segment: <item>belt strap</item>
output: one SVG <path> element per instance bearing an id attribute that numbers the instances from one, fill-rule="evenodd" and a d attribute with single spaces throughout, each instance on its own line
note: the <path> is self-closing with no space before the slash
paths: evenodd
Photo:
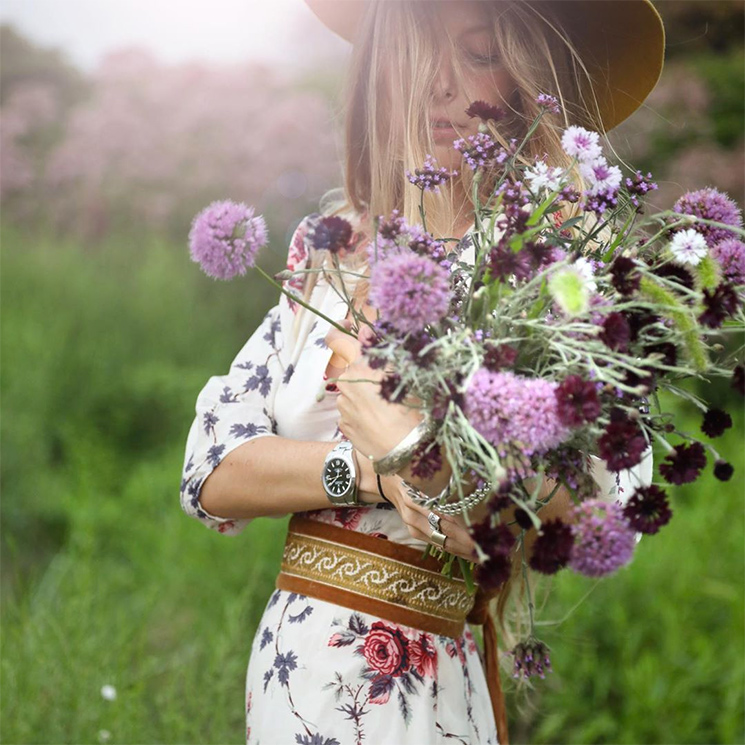
<path id="1" fill-rule="evenodd" d="M 433 556 L 424 557 L 421 551 L 412 547 L 294 514 L 291 518 L 280 571 L 276 581 L 276 588 L 306 595 L 436 634 L 457 638 L 463 633 L 465 622 L 483 626 L 485 675 L 496 722 L 500 745 L 508 745 L 507 721 L 498 665 L 496 628 L 489 610 L 489 597 L 479 587 L 475 595 L 468 594 L 457 564 L 452 578 L 442 575 L 442 563 Z"/>

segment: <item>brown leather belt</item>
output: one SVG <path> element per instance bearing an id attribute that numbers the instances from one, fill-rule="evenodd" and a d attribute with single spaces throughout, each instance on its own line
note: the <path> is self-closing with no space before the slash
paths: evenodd
<path id="1" fill-rule="evenodd" d="M 422 557 L 422 551 L 396 542 L 314 520 L 295 514 L 290 520 L 280 572 L 276 581 L 276 588 L 309 596 L 435 634 L 456 638 L 463 633 L 466 621 L 483 627 L 485 674 L 496 723 L 500 745 L 508 745 L 507 719 L 498 665 L 496 628 L 488 606 L 490 598 L 479 587 L 475 595 L 468 595 L 465 584 L 456 564 L 453 578 L 442 575 L 442 562 L 433 556 Z"/>

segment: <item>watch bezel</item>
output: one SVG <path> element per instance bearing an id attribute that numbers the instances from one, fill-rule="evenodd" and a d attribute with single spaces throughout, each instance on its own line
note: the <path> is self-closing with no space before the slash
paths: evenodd
<path id="1" fill-rule="evenodd" d="M 351 443 L 347 441 L 342 441 L 327 454 L 321 476 L 322 484 L 327 497 L 332 504 L 339 506 L 346 506 L 359 504 L 357 497 L 357 475 L 356 468 L 353 456 Z M 341 494 L 335 494 L 329 491 L 327 480 L 331 474 L 331 463 L 337 459 L 346 464 L 349 470 L 350 478 L 346 489 Z"/>

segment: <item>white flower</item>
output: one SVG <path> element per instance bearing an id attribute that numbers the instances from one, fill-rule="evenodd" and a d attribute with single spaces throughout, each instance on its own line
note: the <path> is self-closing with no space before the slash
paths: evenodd
<path id="1" fill-rule="evenodd" d="M 110 685 L 104 685 L 101 689 L 101 694 L 104 699 L 111 701 L 115 700 L 117 696 L 117 692 L 114 686 Z"/>
<path id="2" fill-rule="evenodd" d="M 538 193 L 544 188 L 550 191 L 558 190 L 561 186 L 561 176 L 564 170 L 559 167 L 549 168 L 545 162 L 538 160 L 532 169 L 526 169 L 524 175 L 526 179 L 530 181 L 530 186 L 532 191 Z"/>
<path id="3" fill-rule="evenodd" d="M 590 184 L 588 191 L 590 195 L 595 195 L 602 191 L 609 191 L 613 192 L 617 191 L 621 183 L 622 175 L 620 169 L 616 166 L 609 166 L 605 158 L 601 156 L 593 160 L 580 163 L 579 168 L 581 174 Z"/>
<path id="4" fill-rule="evenodd" d="M 599 136 L 597 132 L 587 130 L 581 127 L 572 125 L 565 130 L 562 136 L 561 144 L 565 152 L 571 157 L 575 157 L 581 162 L 591 161 L 599 158 L 602 154 L 602 149 L 598 142 Z"/>
<path id="5" fill-rule="evenodd" d="M 686 229 L 675 233 L 669 245 L 670 251 L 678 262 L 684 264 L 697 265 L 706 254 L 708 250 L 705 238 L 699 233 L 692 229 Z"/>
<path id="6" fill-rule="evenodd" d="M 100 743 L 105 743 L 109 741 L 111 737 L 111 732 L 105 729 L 101 729 L 98 733 L 98 738 Z"/>
<path id="7" fill-rule="evenodd" d="M 584 257 L 578 257 L 571 266 L 578 271 L 586 279 L 586 286 L 589 292 L 592 293 L 596 292 L 597 288 L 597 284 L 594 279 L 594 270 L 592 265 L 588 259 Z"/>

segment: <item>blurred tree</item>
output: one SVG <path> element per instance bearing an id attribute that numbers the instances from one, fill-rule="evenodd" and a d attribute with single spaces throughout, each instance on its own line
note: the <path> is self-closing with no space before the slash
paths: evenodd
<path id="1" fill-rule="evenodd" d="M 655 5 L 663 19 L 666 28 L 667 44 L 666 55 L 667 59 L 684 56 L 694 52 L 713 51 L 720 52 L 735 46 L 742 46 L 745 35 L 745 4 L 740 0 L 654 0 Z"/>

